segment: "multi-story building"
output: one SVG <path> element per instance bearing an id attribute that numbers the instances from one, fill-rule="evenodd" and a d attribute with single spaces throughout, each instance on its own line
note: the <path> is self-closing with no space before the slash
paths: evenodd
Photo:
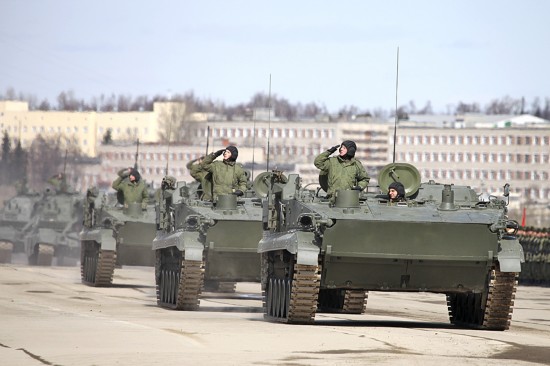
<path id="1" fill-rule="evenodd" d="M 22 147 L 26 149 L 39 134 L 44 137 L 63 136 L 69 142 L 79 146 L 83 154 L 92 157 L 97 156 L 97 149 L 107 130 L 111 131 L 112 140 L 135 140 L 139 138 L 141 142 L 158 142 L 161 116 L 166 115 L 176 104 L 178 109 L 185 109 L 185 105 L 181 103 L 154 103 L 153 111 L 141 112 L 81 112 L 28 110 L 28 102 L 12 101 L 0 101 L 0 131 L 6 131 L 12 139 L 21 141 Z"/>

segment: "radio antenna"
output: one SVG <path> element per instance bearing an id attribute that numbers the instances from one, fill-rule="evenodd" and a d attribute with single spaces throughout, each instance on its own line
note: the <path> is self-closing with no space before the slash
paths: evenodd
<path id="1" fill-rule="evenodd" d="M 138 165 L 139 149 L 139 138 L 137 138 L 136 150 L 135 157 L 134 169 L 138 170 Z"/>
<path id="2" fill-rule="evenodd" d="M 166 158 L 167 160 L 166 164 L 165 175 L 168 176 L 169 167 L 170 155 L 170 146 L 171 134 L 172 122 L 172 118 L 171 116 L 169 123 L 168 139 L 167 154 Z"/>
<path id="3" fill-rule="evenodd" d="M 399 70 L 399 47 L 397 47 L 397 62 L 396 81 L 396 85 L 395 106 L 395 119 L 394 126 L 393 147 L 393 163 L 395 163 L 396 153 L 396 132 L 398 120 L 398 112 L 397 108 L 398 100 L 398 92 Z"/>
<path id="4" fill-rule="evenodd" d="M 66 149 L 65 152 L 64 162 L 63 173 L 63 177 L 65 177 L 66 171 L 67 161 L 68 149 Z"/>
<path id="5" fill-rule="evenodd" d="M 209 145 L 210 130 L 210 126 L 207 126 L 206 143 L 206 149 L 205 156 L 207 156 L 208 155 Z"/>
<path id="6" fill-rule="evenodd" d="M 251 180 L 253 183 L 254 179 L 254 175 L 255 161 L 255 152 L 256 132 L 256 120 L 254 111 L 252 116 L 253 120 L 253 141 L 252 160 Z"/>
<path id="7" fill-rule="evenodd" d="M 268 126 L 267 147 L 267 162 L 266 171 L 269 171 L 269 167 L 270 147 L 270 139 L 271 131 L 270 127 L 271 113 L 271 73 L 269 76 L 269 83 L 268 104 Z"/>
<path id="8" fill-rule="evenodd" d="M 397 112 L 397 91 L 399 88 L 399 47 L 397 47 L 397 73 L 395 79 L 395 121 L 393 127 L 393 163 L 395 163 L 395 148 L 397 136 L 397 123 L 398 119 Z"/>

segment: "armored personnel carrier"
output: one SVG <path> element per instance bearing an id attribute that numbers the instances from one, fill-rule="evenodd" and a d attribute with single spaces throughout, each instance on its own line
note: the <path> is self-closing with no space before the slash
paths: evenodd
<path id="1" fill-rule="evenodd" d="M 150 203 L 145 211 L 141 208 L 141 203 L 122 204 L 119 200 L 116 193 L 108 193 L 100 192 L 93 187 L 88 189 L 84 201 L 84 224 L 80 233 L 81 255 L 81 278 L 83 283 L 92 286 L 110 286 L 113 281 L 115 266 L 129 265 L 138 266 L 154 266 L 154 255 L 151 251 L 151 243 L 155 235 L 155 218 L 154 203 Z"/>
<path id="2" fill-rule="evenodd" d="M 166 177 L 163 182 L 157 213 L 158 231 L 153 243 L 153 249 L 156 255 L 155 274 L 158 305 L 165 308 L 179 310 L 195 310 L 199 308 L 200 296 L 203 289 L 227 292 L 234 291 L 235 282 L 260 282 L 260 257 L 257 251 L 257 246 L 262 234 L 261 213 L 261 200 L 250 190 L 244 192 L 244 196 L 226 195 L 219 196 L 216 203 L 198 199 L 196 183 L 176 182 L 175 178 Z"/>
<path id="3" fill-rule="evenodd" d="M 0 263 L 10 263 L 12 258 L 12 253 L 17 252 L 24 252 L 25 248 L 24 233 L 30 229 L 33 216 L 36 210 L 36 204 L 40 199 L 40 195 L 36 193 L 25 192 L 27 193 L 19 194 L 6 201 L 0 215 Z"/>
<path id="4" fill-rule="evenodd" d="M 489 201 L 481 201 L 471 187 L 437 183 L 433 181 L 421 183 L 419 171 L 410 164 L 394 163 L 383 168 L 380 174 L 378 192 L 338 191 L 332 204 L 322 193 L 327 189 L 309 190 L 302 187 L 299 176 L 292 174 L 286 179 L 281 179 L 278 171 L 263 177 L 268 194 L 263 203 L 263 223 L 265 231 L 257 249 L 262 255 L 262 285 L 265 319 L 290 323 L 313 323 L 317 312 L 327 311 L 359 314 L 365 311 L 368 291 L 421 292 L 446 294 L 450 322 L 462 326 L 494 330 L 506 330 L 510 324 L 514 295 L 523 257 L 522 249 L 515 235 L 518 227 L 518 223 L 507 218 L 506 198 L 491 196 Z M 390 203 L 385 193 L 392 181 L 399 181 L 405 186 L 406 198 L 403 202 Z M 509 193 L 505 185 L 505 197 Z"/>
<path id="5" fill-rule="evenodd" d="M 82 208 L 80 195 L 74 192 L 58 192 L 47 189 L 40 199 L 35 215 L 32 219 L 32 224 L 28 232 L 25 232 L 25 249 L 29 259 L 29 264 L 34 265 L 43 265 L 47 266 L 52 265 L 52 261 L 55 256 L 58 265 L 76 265 L 79 257 L 79 247 L 78 234 L 82 220 Z"/>

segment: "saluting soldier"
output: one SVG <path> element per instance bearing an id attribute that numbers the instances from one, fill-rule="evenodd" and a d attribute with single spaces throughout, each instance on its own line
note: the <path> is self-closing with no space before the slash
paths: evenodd
<path id="1" fill-rule="evenodd" d="M 337 145 L 318 155 L 314 161 L 314 165 L 324 173 L 328 175 L 328 186 L 327 197 L 334 201 L 337 190 L 356 190 L 361 191 L 366 188 L 370 179 L 366 171 L 361 162 L 354 157 L 357 147 L 354 141 L 346 140 L 341 145 Z M 338 156 L 330 157 L 337 149 L 339 152 Z"/>
<path id="2" fill-rule="evenodd" d="M 118 173 L 118 177 L 112 184 L 112 188 L 123 194 L 124 200 L 124 205 L 126 206 L 131 203 L 141 203 L 141 207 L 145 210 L 147 208 L 148 200 L 148 192 L 146 184 L 144 183 L 138 170 L 130 167 L 130 168 L 121 169 Z"/>
<path id="3" fill-rule="evenodd" d="M 247 179 L 242 165 L 236 162 L 238 155 L 238 149 L 234 146 L 229 146 L 225 149 L 221 149 L 206 156 L 201 163 L 201 167 L 206 171 L 212 173 L 212 188 L 214 201 L 217 201 L 217 197 L 221 195 L 234 194 L 238 196 L 242 196 L 247 187 Z M 223 154 L 223 161 L 215 161 L 216 158 Z"/>

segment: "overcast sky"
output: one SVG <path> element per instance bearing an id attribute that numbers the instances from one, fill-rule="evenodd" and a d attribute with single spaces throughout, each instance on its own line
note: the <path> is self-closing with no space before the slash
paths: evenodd
<path id="1" fill-rule="evenodd" d="M 491 100 L 507 96 L 527 99 L 550 97 L 550 0 L 373 1 L 362 0 L 352 1 L 270 1 L 202 0 L 198 1 L 32 0 L 0 0 L 0 96 L 8 87 L 56 103 L 56 96 L 62 91 L 72 90 L 77 98 L 86 100 L 102 94 L 147 95 L 194 92 L 197 97 L 222 101 L 229 105 L 248 102 L 256 92 L 268 92 L 270 74 L 272 93 L 296 103 L 317 102 L 333 112 L 344 106 L 355 105 L 362 110 L 378 108 L 393 109 L 395 104 L 396 60 L 399 46 L 399 106 L 413 100 L 419 109 L 430 101 L 435 111 L 445 112 L 448 106 L 458 102 L 487 104 Z"/>

